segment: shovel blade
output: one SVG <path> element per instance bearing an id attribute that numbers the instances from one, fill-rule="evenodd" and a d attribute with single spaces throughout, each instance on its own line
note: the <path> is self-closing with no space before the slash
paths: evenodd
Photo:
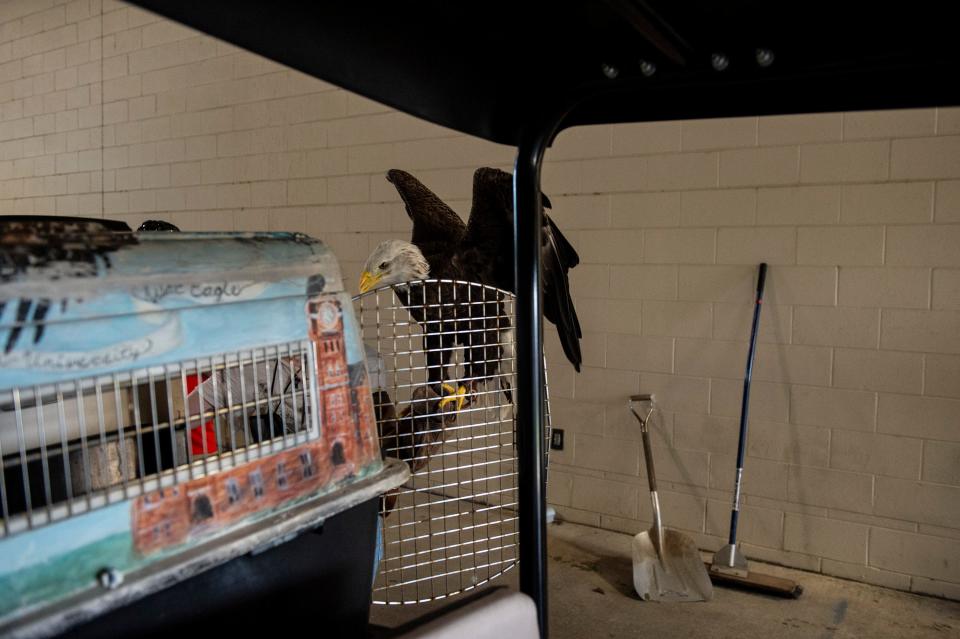
<path id="1" fill-rule="evenodd" d="M 658 554 L 654 540 L 657 533 L 653 530 L 643 532 L 635 536 L 632 543 L 634 587 L 640 597 L 647 601 L 681 602 L 709 601 L 712 597 L 713 589 L 710 579 L 698 550 L 690 538 L 676 531 L 664 529 L 664 545 L 662 556 Z"/>

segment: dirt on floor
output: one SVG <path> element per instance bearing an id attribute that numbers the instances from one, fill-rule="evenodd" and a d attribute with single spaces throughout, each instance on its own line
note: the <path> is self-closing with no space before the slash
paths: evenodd
<path id="1" fill-rule="evenodd" d="M 874 639 L 911 637 L 944 639 L 960 637 L 960 602 L 922 596 L 751 561 L 751 570 L 798 581 L 805 589 L 800 599 L 790 600 L 717 586 L 710 602 L 666 604 L 641 601 L 632 588 L 631 536 L 573 524 L 550 525 L 548 555 L 550 636 L 557 639 L 580 638 L 694 637 L 703 639 L 767 637 L 833 639 L 860 638 Z M 371 623 L 393 628 L 437 606 L 422 606 L 375 606 L 371 614 Z M 501 583 L 516 588 L 516 569 L 501 578 Z"/>

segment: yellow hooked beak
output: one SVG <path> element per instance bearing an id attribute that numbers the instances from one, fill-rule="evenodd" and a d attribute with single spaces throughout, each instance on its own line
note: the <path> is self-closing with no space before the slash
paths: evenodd
<path id="1" fill-rule="evenodd" d="M 382 278 L 382 274 L 373 275 L 368 271 L 364 271 L 361 276 L 359 286 L 359 290 L 361 294 L 373 289 Z"/>

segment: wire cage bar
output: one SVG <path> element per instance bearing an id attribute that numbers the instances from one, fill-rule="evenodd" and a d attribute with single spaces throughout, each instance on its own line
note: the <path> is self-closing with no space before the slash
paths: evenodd
<path id="1" fill-rule="evenodd" d="M 489 582 L 515 566 L 518 559 L 517 463 L 515 429 L 516 372 L 513 332 L 514 294 L 476 283 L 451 280 L 425 280 L 376 289 L 353 299 L 366 351 L 383 456 L 399 458 L 409 464 L 412 476 L 404 485 L 382 498 L 380 512 L 383 529 L 380 563 L 373 590 L 374 604 L 417 604 L 453 596 Z"/>
<path id="2" fill-rule="evenodd" d="M 85 377 L 53 384 L 0 390 L 0 512 L 0 538 L 231 468 L 320 437 L 315 349 L 310 341 L 303 340 L 102 376 Z"/>

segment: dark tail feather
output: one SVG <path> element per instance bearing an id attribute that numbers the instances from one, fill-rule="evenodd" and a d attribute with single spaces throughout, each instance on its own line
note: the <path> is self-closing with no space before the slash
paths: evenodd
<path id="1" fill-rule="evenodd" d="M 573 309 L 573 318 L 575 325 L 575 330 L 578 338 L 582 338 L 582 332 L 580 323 L 577 315 L 571 304 L 571 308 Z"/>
<path id="2" fill-rule="evenodd" d="M 569 284 L 567 278 L 567 272 L 579 264 L 579 256 L 576 251 L 549 216 L 544 215 L 545 227 L 544 231 L 548 236 L 548 246 L 550 237 L 554 243 L 556 253 L 563 271 L 564 277 L 565 300 L 563 304 L 571 318 L 574 332 L 578 338 L 582 338 L 582 330 L 569 293 Z"/>
<path id="3" fill-rule="evenodd" d="M 553 237 L 556 243 L 556 249 L 561 263 L 566 270 L 572 269 L 579 264 L 579 256 L 576 251 L 553 221 L 548 215 L 544 214 L 544 221 L 548 231 Z"/>
<path id="4" fill-rule="evenodd" d="M 570 293 L 566 270 L 563 266 L 553 234 L 547 231 L 546 242 L 543 253 L 543 274 L 545 287 L 544 296 L 544 316 L 557 326 L 562 347 L 567 358 L 579 373 L 582 360 L 579 340 L 582 335 L 579 322 Z"/>
<path id="5" fill-rule="evenodd" d="M 582 361 L 582 356 L 580 348 L 579 339 L 560 331 L 560 335 L 561 345 L 567 358 L 575 368 L 576 372 L 580 373 Z"/>

